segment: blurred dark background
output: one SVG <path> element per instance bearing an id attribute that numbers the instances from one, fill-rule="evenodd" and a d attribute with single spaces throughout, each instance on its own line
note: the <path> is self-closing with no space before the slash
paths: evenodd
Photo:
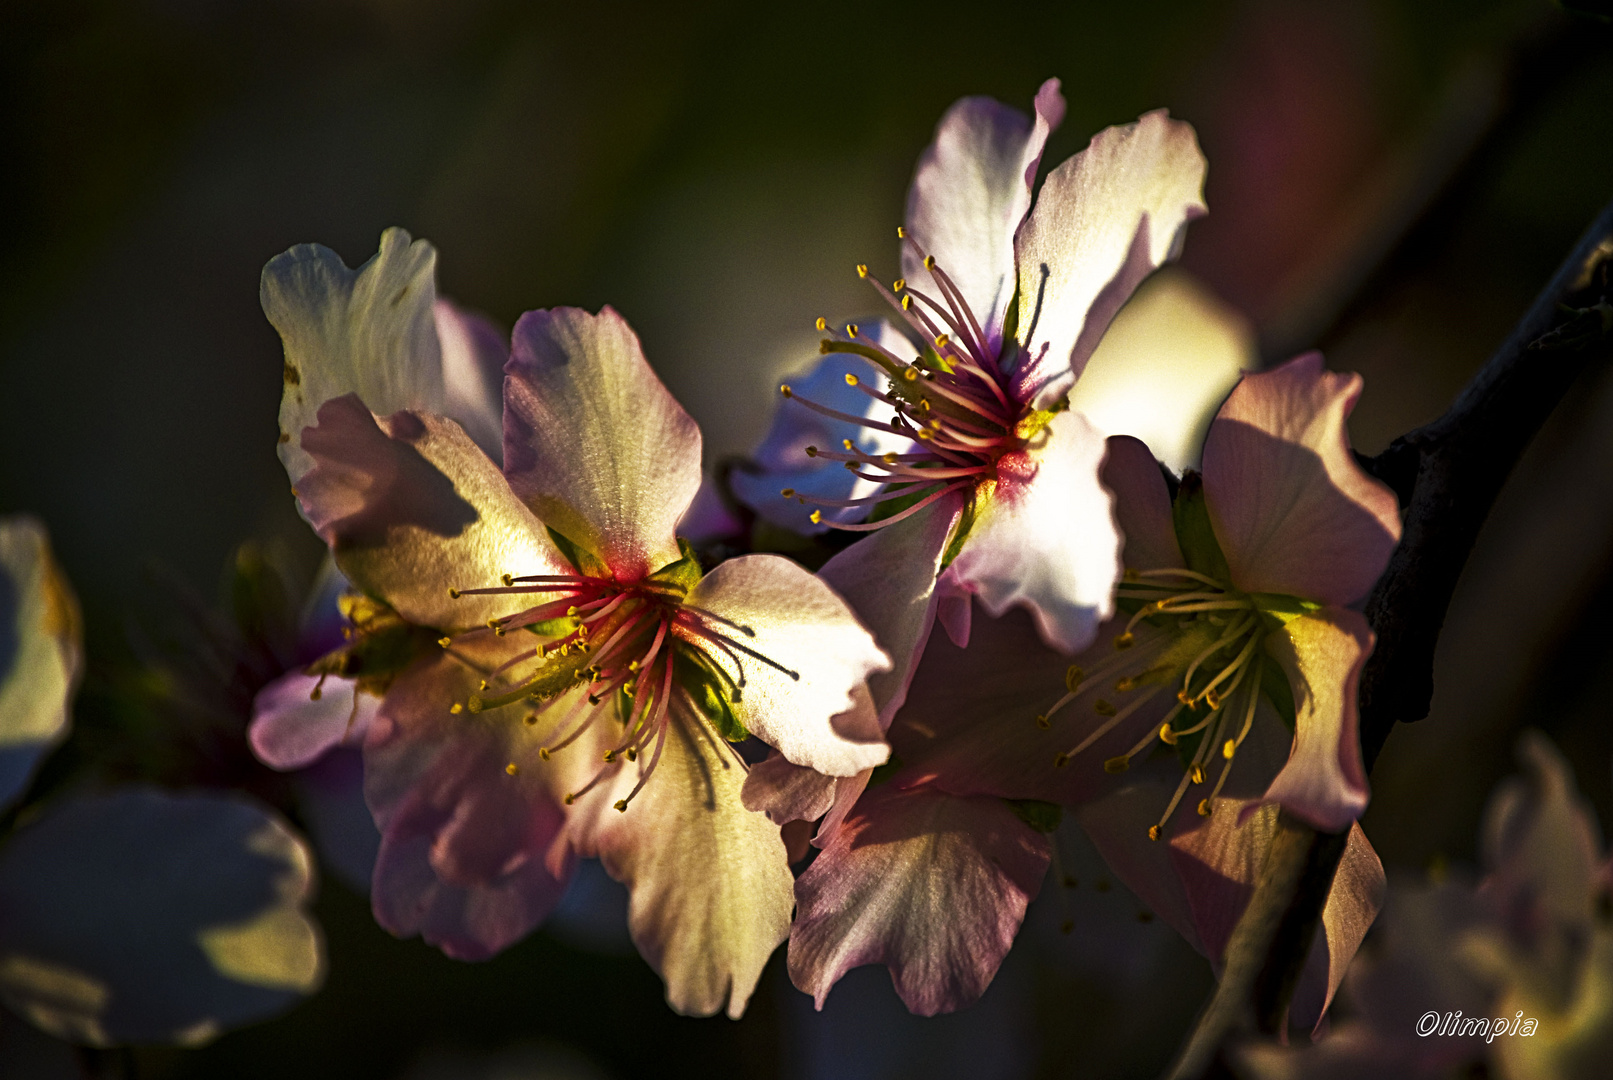
<path id="1" fill-rule="evenodd" d="M 321 241 L 358 266 L 394 223 L 438 245 L 441 292 L 508 325 L 528 307 L 614 304 L 638 329 L 652 363 L 704 428 L 708 459 L 743 451 L 763 430 L 777 379 L 815 354 L 814 317 L 855 315 L 871 306 L 853 264 L 895 272 L 894 234 L 913 162 L 948 103 L 979 92 L 1025 108 L 1043 78 L 1061 76 L 1070 111 L 1043 160 L 1057 164 L 1100 129 L 1161 105 L 1196 125 L 1209 160 L 1209 217 L 1191 228 L 1183 266 L 1252 322 L 1266 361 L 1320 344 L 1333 366 L 1367 376 L 1351 431 L 1365 453 L 1438 414 L 1511 326 L 1613 189 L 1613 29 L 1540 0 L 834 5 L 790 9 L 735 3 L 541 5 L 479 0 L 3 0 L 0 30 L 0 511 L 41 515 L 86 608 L 92 673 L 128 662 L 130 630 L 165 600 L 154 565 L 212 597 L 236 545 L 256 537 L 308 575 L 323 549 L 296 516 L 274 448 L 281 346 L 257 306 L 258 269 L 293 242 Z M 376 929 L 363 899 L 328 878 L 316 909 L 330 941 L 327 989 L 283 1018 L 194 1049 L 87 1056 L 86 1067 L 153 1078 L 238 1077 L 1149 1076 L 1167 1056 L 1210 983 L 1204 964 L 1114 887 L 1074 835 L 1063 837 L 1076 888 L 1047 888 L 997 985 L 974 1010 L 934 1022 L 905 1017 L 880 969 L 855 973 L 817 1016 L 774 961 L 743 1021 L 677 1019 L 664 1008 L 654 974 L 613 938 L 544 931 L 490 964 L 466 966 Z M 1393 735 L 1378 767 L 1367 830 L 1391 870 L 1417 874 L 1434 859 L 1473 861 L 1480 810 L 1524 725 L 1543 727 L 1565 748 L 1604 822 L 1613 821 L 1610 600 L 1613 595 L 1613 377 L 1591 371 L 1521 463 L 1471 561 L 1442 639 L 1433 715 Z M 97 723 L 94 693 L 80 705 L 80 725 Z"/>

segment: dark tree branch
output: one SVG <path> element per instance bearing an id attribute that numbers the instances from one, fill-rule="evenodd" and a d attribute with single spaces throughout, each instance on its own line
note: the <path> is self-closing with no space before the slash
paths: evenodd
<path id="1" fill-rule="evenodd" d="M 1403 507 L 1404 536 L 1364 607 L 1378 643 L 1361 676 L 1359 702 L 1363 756 L 1369 772 L 1395 724 L 1425 718 L 1431 701 L 1434 650 L 1461 571 L 1495 499 L 1527 444 L 1588 364 L 1613 352 L 1613 203 L 1605 207 L 1508 338 L 1441 419 L 1408 433 L 1363 466 L 1395 491 Z M 1345 845 L 1345 835 L 1320 833 L 1284 815 L 1247 909 L 1228 945 L 1224 975 L 1168 1076 L 1176 1080 L 1194 1080 L 1212 1067 L 1227 1036 L 1251 1023 L 1267 1034 L 1280 1030 Z"/>

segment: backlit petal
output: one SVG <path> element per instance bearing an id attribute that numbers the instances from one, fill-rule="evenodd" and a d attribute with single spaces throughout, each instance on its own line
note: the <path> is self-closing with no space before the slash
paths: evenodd
<path id="1" fill-rule="evenodd" d="M 434 319 L 440 342 L 443 389 L 442 413 L 458 422 L 475 443 L 496 462 L 502 458 L 503 375 L 510 350 L 508 337 L 484 316 L 466 310 L 446 300 L 438 299 L 434 306 Z"/>
<path id="2" fill-rule="evenodd" d="M 45 528 L 31 517 L 0 517 L 0 809 L 23 794 L 39 761 L 68 734 L 71 701 L 83 668 L 82 631 L 77 600 L 51 554 Z"/>
<path id="3" fill-rule="evenodd" d="M 516 325 L 505 386 L 505 470 L 511 485 L 546 524 L 599 557 L 624 581 L 639 578 L 681 558 L 673 530 L 697 492 L 701 479 L 701 439 L 699 429 L 651 369 L 630 326 L 608 305 L 595 316 L 575 307 L 526 312 Z"/>
<path id="4" fill-rule="evenodd" d="M 268 684 L 253 698 L 253 718 L 247 734 L 255 755 L 269 767 L 284 771 L 303 768 L 322 757 L 328 750 L 340 745 L 360 746 L 381 700 L 370 693 L 359 692 L 355 680 L 332 677 L 322 678 L 293 671 Z M 317 687 L 319 697 L 312 697 Z"/>

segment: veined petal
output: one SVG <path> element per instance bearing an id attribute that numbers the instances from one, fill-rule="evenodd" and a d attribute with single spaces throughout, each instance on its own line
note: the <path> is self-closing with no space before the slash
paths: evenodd
<path id="1" fill-rule="evenodd" d="M 1123 562 L 1127 570 L 1178 568 L 1185 566 L 1174 529 L 1171 500 L 1160 466 L 1149 447 L 1136 438 L 1122 435 L 1107 439 L 1107 451 L 1100 477 L 1113 496 L 1115 519 L 1124 537 Z"/>
<path id="2" fill-rule="evenodd" d="M 340 568 L 358 589 L 385 600 L 412 624 L 440 628 L 475 626 L 509 610 L 507 596 L 450 597 L 448 590 L 498 586 L 502 575 L 553 574 L 571 571 L 537 520 L 514 494 L 497 468 L 453 422 L 427 414 L 400 412 L 378 423 L 354 394 L 328 402 L 319 411 L 319 425 L 303 433 L 302 444 L 316 463 L 297 490 L 305 516 L 332 548 Z"/>
<path id="3" fill-rule="evenodd" d="M 272 768 L 285 772 L 309 766 L 337 745 L 360 745 L 381 702 L 376 696 L 358 691 L 356 680 L 332 677 L 311 676 L 295 670 L 266 685 L 254 698 L 248 737 L 256 757 Z"/>
<path id="4" fill-rule="evenodd" d="M 1363 598 L 1380 575 L 1402 532 L 1397 500 L 1387 487 L 1368 476 L 1354 461 L 1345 424 L 1362 387 L 1360 375 L 1326 372 L 1321 355 L 1312 351 L 1270 371 L 1246 375 L 1224 403 L 1206 438 L 1203 465 L 1206 505 L 1236 585 L 1245 591 L 1281 593 L 1329 604 L 1349 605 Z"/>
<path id="5" fill-rule="evenodd" d="M 440 343 L 443 396 L 442 413 L 459 423 L 477 445 L 497 462 L 502 457 L 503 407 L 503 372 L 510 353 L 509 339 L 486 317 L 465 310 L 446 300 L 438 299 L 432 309 Z"/>
<path id="6" fill-rule="evenodd" d="M 1340 608 L 1327 608 L 1292 620 L 1266 638 L 1266 651 L 1280 663 L 1293 691 L 1296 710 L 1296 727 L 1290 759 L 1268 788 L 1263 800 L 1277 803 L 1319 829 L 1336 832 L 1345 829 L 1364 812 L 1370 793 L 1361 754 L 1357 708 L 1358 679 L 1375 639 L 1362 614 Z"/>
<path id="7" fill-rule="evenodd" d="M 1108 128 L 1094 137 L 1089 147 L 1055 168 L 1044 181 L 1034 207 L 1015 239 L 1019 297 L 1018 334 L 1023 350 L 1013 375 L 1016 391 L 1022 400 L 1034 397 L 1041 408 L 1060 398 L 1078 377 L 1111 320 L 1142 279 L 1178 252 L 1186 223 L 1206 213 L 1202 193 L 1205 164 L 1192 127 L 1156 109 L 1132 124 Z"/>
<path id="8" fill-rule="evenodd" d="M 512 487 L 546 524 L 601 558 L 623 581 L 641 578 L 681 558 L 674 529 L 702 481 L 700 430 L 651 369 L 630 326 L 608 305 L 595 316 L 576 308 L 529 311 L 516 324 L 505 386 L 504 470 Z"/>
<path id="9" fill-rule="evenodd" d="M 845 381 L 849 373 L 870 389 L 886 393 L 888 378 L 870 360 L 853 353 L 832 353 L 821 358 L 809 371 L 786 378 L 793 395 L 780 401 L 767 435 L 753 455 L 760 472 L 733 471 L 729 480 L 736 497 L 770 523 L 806 535 L 822 533 L 830 527 L 822 521 L 853 522 L 866 518 L 870 507 L 821 507 L 822 522 L 814 523 L 809 518 L 815 507 L 781 495 L 786 487 L 805 495 L 832 500 L 864 498 L 875 493 L 880 485 L 855 475 L 838 462 L 807 455 L 807 447 L 839 452 L 848 438 L 857 449 L 872 455 L 910 452 L 913 440 L 890 433 L 826 417 L 802 404 L 803 399 L 852 416 L 873 418 L 879 409 L 888 414 L 890 407 Z M 898 357 L 910 358 L 914 347 L 884 319 L 862 328 L 864 335 Z"/>
<path id="10" fill-rule="evenodd" d="M 1047 427 L 1041 448 L 1004 457 L 999 464 L 999 479 L 952 568 L 959 582 L 977 594 L 988 612 L 998 618 L 1015 604 L 1030 608 L 1046 642 L 1071 654 L 1090 644 L 1098 624 L 1113 611 L 1113 588 L 1119 576 L 1121 538 L 1113 517 L 1110 496 L 1098 479 L 1105 450 L 1104 438 L 1079 413 L 1059 413 Z"/>
<path id="11" fill-rule="evenodd" d="M 901 706 L 931 630 L 935 613 L 936 579 L 947 542 L 963 508 L 963 497 L 952 493 L 910 517 L 874 532 L 831 558 L 819 571 L 819 577 L 847 602 L 888 655 L 893 667 L 869 676 L 868 685 L 883 731 Z"/>
<path id="12" fill-rule="evenodd" d="M 1290 1010 L 1290 1021 L 1313 1032 L 1317 1031 L 1350 965 L 1383 906 L 1388 886 L 1382 863 L 1358 823 L 1353 823 L 1323 911 L 1321 931 L 1313 940 L 1312 948 L 1295 990 Z"/>
<path id="13" fill-rule="evenodd" d="M 793 563 L 774 555 L 749 555 L 723 562 L 691 589 L 685 604 L 720 617 L 725 631 L 744 651 L 737 651 L 742 695 L 733 707 L 748 730 L 796 763 L 830 775 L 847 776 L 885 761 L 890 750 L 876 732 L 854 732 L 832 721 L 858 705 L 853 693 L 872 673 L 889 670 L 892 662 L 848 606 L 826 583 Z"/>
<path id="14" fill-rule="evenodd" d="M 0 995 L 12 1009 L 59 1038 L 94 1047 L 148 1042 L 198 1045 L 231 1028 L 279 1013 L 319 987 L 325 971 L 324 942 L 305 909 L 314 889 L 312 858 L 303 841 L 276 815 L 250 799 L 197 794 L 174 795 L 142 787 L 122 787 L 102 795 L 69 797 L 55 802 L 9 837 L 0 857 Z"/>
<path id="15" fill-rule="evenodd" d="M 890 969 L 895 989 L 911 1012 L 927 1016 L 955 1010 L 975 1002 L 989 984 L 1017 934 L 1026 906 L 1039 890 L 1052 854 L 1046 837 L 1021 822 L 1001 799 L 955 797 L 928 789 L 900 790 L 887 784 L 865 793 L 844 825 L 795 885 L 798 911 L 789 946 L 789 970 L 795 986 L 813 995 L 820 1010 L 831 988 L 850 968 L 880 962 Z"/>
<path id="16" fill-rule="evenodd" d="M 790 762 L 775 750 L 762 762 L 751 766 L 742 785 L 742 802 L 747 810 L 764 813 L 778 826 L 794 821 L 815 821 L 829 811 L 833 803 L 838 779 Z"/>
<path id="17" fill-rule="evenodd" d="M 82 629 L 77 600 L 51 554 L 45 527 L 28 516 L 0 518 L 0 809 L 23 794 L 38 762 L 68 734 L 71 701 L 83 669 Z"/>
<path id="18" fill-rule="evenodd" d="M 679 714 L 675 707 L 657 770 L 625 812 L 604 811 L 597 830 L 597 852 L 609 874 L 630 888 L 629 927 L 638 950 L 666 981 L 668 1005 L 683 1015 L 707 1016 L 724 1009 L 735 1020 L 742 1014 L 769 955 L 789 931 L 793 881 L 779 829 L 764 815 L 746 810 L 741 803 L 742 768 L 702 723 Z M 636 778 L 624 768 L 612 790 L 586 796 L 603 804 Z"/>
<path id="19" fill-rule="evenodd" d="M 280 455 L 294 486 L 313 465 L 298 439 L 326 402 L 355 392 L 370 409 L 386 414 L 402 409 L 443 410 L 442 352 L 434 319 L 436 251 L 427 241 L 413 241 L 403 229 L 391 228 L 382 233 L 379 253 L 354 272 L 334 252 L 316 244 L 297 245 L 269 262 L 262 272 L 259 297 L 266 316 L 280 334 L 285 348 L 284 389 L 280 411 Z"/>
<path id="20" fill-rule="evenodd" d="M 906 228 L 958 287 L 986 333 L 986 347 L 994 352 L 1000 347 L 1004 314 L 1015 289 L 1014 236 L 1031 205 L 1031 190 L 1047 138 L 1062 122 L 1065 106 L 1058 79 L 1048 79 L 1035 97 L 1035 120 L 988 97 L 965 97 L 953 105 L 938 124 L 934 139 L 920 158 L 907 199 Z M 912 245 L 903 245 L 903 275 L 909 281 L 922 284 L 938 300 L 945 294 L 929 286 L 930 274 Z"/>
<path id="21" fill-rule="evenodd" d="M 478 675 L 464 660 L 482 665 L 492 658 L 442 656 L 404 672 L 390 688 L 365 742 L 365 795 L 383 837 L 371 890 L 376 921 L 397 936 L 418 935 L 457 959 L 485 959 L 525 936 L 560 902 L 576 861 L 566 839 L 566 819 L 558 797 L 538 770 L 505 771 L 509 762 L 526 759 L 534 736 L 522 722 L 520 710 L 508 706 L 478 714 L 450 712 L 476 688 Z"/>

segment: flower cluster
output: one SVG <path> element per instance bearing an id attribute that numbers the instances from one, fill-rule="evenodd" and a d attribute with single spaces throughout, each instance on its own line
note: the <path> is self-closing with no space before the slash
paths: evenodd
<path id="1" fill-rule="evenodd" d="M 1069 809 L 1130 887 L 1217 964 L 1282 810 L 1352 838 L 1324 917 L 1325 937 L 1296 999 L 1297 1013 L 1317 1022 L 1380 902 L 1383 871 L 1355 823 L 1368 799 L 1355 726 L 1355 682 L 1373 638 L 1357 608 L 1400 536 L 1395 497 L 1354 464 L 1344 426 L 1361 380 L 1327 372 L 1315 353 L 1242 379 L 1214 415 L 1197 470 L 1170 474 L 1141 440 L 1094 425 L 1070 398 L 1112 319 L 1144 278 L 1174 256 L 1203 204 L 1204 161 L 1191 128 L 1158 111 L 1104 132 L 1036 185 L 1044 144 L 1065 113 L 1058 82 L 1046 83 L 1028 116 L 983 97 L 961 100 L 943 118 L 912 182 L 893 284 L 859 264 L 889 314 L 862 326 L 821 321 L 823 360 L 784 387 L 776 425 L 752 461 L 726 477 L 746 516 L 844 541 L 817 573 L 765 551 L 716 559 L 690 543 L 702 477 L 700 431 L 651 370 L 629 325 L 614 310 L 540 309 L 521 316 L 506 347 L 489 325 L 435 297 L 434 250 L 395 229 L 357 272 L 323 247 L 294 247 L 264 269 L 262 304 L 286 345 L 280 449 L 302 515 L 327 544 L 344 583 L 345 638 L 259 695 L 253 746 L 275 768 L 300 769 L 340 745 L 362 745 L 365 797 L 380 835 L 371 896 L 380 923 L 466 959 L 494 955 L 554 911 L 580 858 L 596 858 L 629 889 L 631 935 L 680 1012 L 740 1014 L 771 951 L 787 937 L 791 978 L 819 1001 L 851 966 L 884 962 L 910 1009 L 929 1015 L 971 1003 L 989 984 L 1054 856 L 1049 834 Z M 1184 378 L 1171 414 L 1207 414 L 1226 388 L 1196 404 Z M 820 852 L 796 877 L 809 838 Z M 726 523 L 741 548 L 747 519 Z"/>

